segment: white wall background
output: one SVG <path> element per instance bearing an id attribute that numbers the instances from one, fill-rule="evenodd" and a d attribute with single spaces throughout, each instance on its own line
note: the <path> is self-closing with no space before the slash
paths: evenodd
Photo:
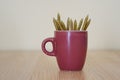
<path id="1" fill-rule="evenodd" d="M 120 48 L 120 0 L 0 0 L 0 50 L 40 50 L 40 46 L 43 39 L 53 36 L 54 28 L 54 26 L 52 22 L 52 18 L 55 17 L 58 12 L 60 13 L 63 20 L 66 21 L 67 17 L 71 17 L 71 18 L 79 20 L 79 19 L 85 17 L 88 13 L 92 21 L 88 29 L 89 37 L 89 44 L 88 48 L 91 49 L 108 49 L 119 50 Z"/>

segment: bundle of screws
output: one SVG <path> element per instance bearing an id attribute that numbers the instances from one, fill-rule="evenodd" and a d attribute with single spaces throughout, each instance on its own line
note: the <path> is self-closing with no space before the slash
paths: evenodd
<path id="1" fill-rule="evenodd" d="M 53 22 L 56 30 L 79 30 L 83 31 L 87 30 L 88 27 L 91 21 L 92 20 L 88 18 L 90 17 L 87 15 L 84 20 L 82 19 L 81 18 L 78 25 L 76 20 L 74 20 L 74 21 L 68 17 L 66 26 L 63 21 L 62 22 L 59 12 L 57 15 L 57 19 L 53 18 Z"/>

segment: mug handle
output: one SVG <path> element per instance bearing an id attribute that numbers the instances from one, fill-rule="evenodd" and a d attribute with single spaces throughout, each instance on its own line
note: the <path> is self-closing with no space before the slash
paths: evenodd
<path id="1" fill-rule="evenodd" d="M 42 51 L 47 55 L 51 56 L 55 56 L 55 40 L 54 42 L 55 38 L 48 38 L 44 40 L 43 41 L 41 47 L 42 47 Z M 46 44 L 47 42 L 51 42 L 53 47 L 53 50 L 50 52 L 46 50 Z"/>

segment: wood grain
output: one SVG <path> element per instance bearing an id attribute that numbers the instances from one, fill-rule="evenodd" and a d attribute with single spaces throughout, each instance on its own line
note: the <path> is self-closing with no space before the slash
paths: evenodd
<path id="1" fill-rule="evenodd" d="M 57 65 L 57 63 L 55 57 L 51 57 L 44 54 L 40 51 L 0 51 L 0 80 L 120 80 L 120 51 L 88 51 L 86 59 L 86 62 L 82 71 L 60 71 Z"/>

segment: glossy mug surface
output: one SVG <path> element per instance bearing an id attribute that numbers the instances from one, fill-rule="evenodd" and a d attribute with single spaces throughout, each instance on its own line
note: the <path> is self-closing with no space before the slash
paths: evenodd
<path id="1" fill-rule="evenodd" d="M 45 39 L 42 43 L 42 49 L 44 53 L 50 56 L 55 56 L 57 60 L 58 65 L 61 71 L 62 70 L 66 70 L 75 71 L 82 70 L 82 69 L 84 65 L 86 56 L 87 48 L 87 31 L 55 31 L 54 33 L 54 37 L 49 38 Z M 53 47 L 53 50 L 50 52 L 46 50 L 45 46 L 47 42 L 51 42 Z"/>

